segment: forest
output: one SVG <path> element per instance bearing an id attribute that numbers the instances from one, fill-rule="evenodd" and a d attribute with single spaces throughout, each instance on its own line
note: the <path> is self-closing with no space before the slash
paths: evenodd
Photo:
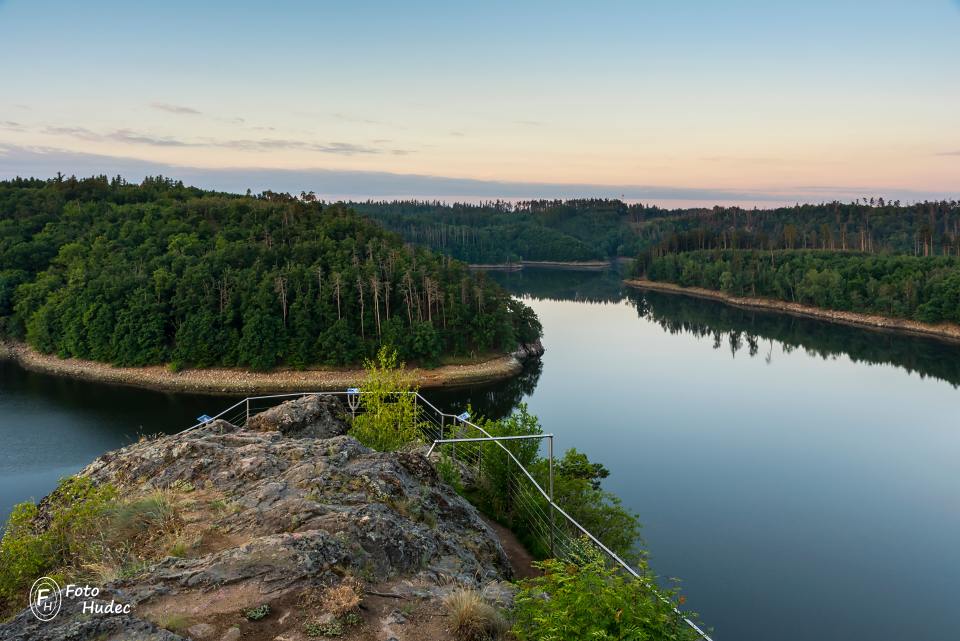
<path id="1" fill-rule="evenodd" d="M 761 296 L 824 308 L 905 318 L 929 323 L 960 322 L 960 258 L 953 256 L 921 256 L 843 252 L 824 250 L 767 250 L 711 249 L 653 256 L 639 263 L 640 272 L 648 279 L 716 290 L 738 296 Z"/>
<path id="2" fill-rule="evenodd" d="M 577 261 L 605 259 L 620 255 L 635 255 L 640 247 L 630 221 L 644 220 L 644 205 L 628 205 L 618 200 L 585 199 L 581 200 L 542 200 L 513 203 L 502 201 L 478 204 L 411 201 L 351 203 L 354 208 L 401 235 L 406 240 L 473 264 L 498 264 L 522 260 Z"/>
<path id="3" fill-rule="evenodd" d="M 497 201 L 479 204 L 412 201 L 351 203 L 354 208 L 403 236 L 405 240 L 471 263 L 503 263 L 524 260 L 579 261 L 639 255 L 656 247 L 668 251 L 684 246 L 688 249 L 751 247 L 769 249 L 813 249 L 921 255 L 960 255 L 960 203 L 953 201 L 927 202 L 909 204 L 872 197 L 849 203 L 835 202 L 763 209 L 727 207 L 670 209 L 612 199 L 542 200 L 515 202 Z"/>
<path id="4" fill-rule="evenodd" d="M 104 176 L 82 179 L 59 177 L 50 180 L 20 179 L 0 182 L 0 337 L 24 341 L 41 352 L 129 366 L 168 363 L 172 368 L 228 366 L 265 370 L 279 366 L 350 365 L 374 354 L 380 345 L 392 345 L 404 360 L 430 365 L 447 356 L 468 356 L 507 350 L 540 337 L 541 329 L 535 314 L 482 274 L 473 274 L 461 262 L 405 245 L 401 238 L 340 204 L 322 204 L 311 194 L 292 195 L 268 192 L 243 196 L 200 190 L 164 177 L 146 178 L 140 185 Z"/>

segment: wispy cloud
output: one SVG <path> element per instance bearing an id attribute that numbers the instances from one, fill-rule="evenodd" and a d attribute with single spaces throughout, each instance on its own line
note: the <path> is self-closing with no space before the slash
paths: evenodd
<path id="1" fill-rule="evenodd" d="M 935 155 L 942 156 L 960 156 L 960 150 L 956 150 L 954 151 L 947 151 L 938 153 Z M 956 0 L 959 2 L 960 4 L 960 0 Z"/>
<path id="2" fill-rule="evenodd" d="M 0 129 L 3 129 L 13 131 L 24 131 L 24 126 L 18 122 L 10 121 L 0 121 Z"/>
<path id="3" fill-rule="evenodd" d="M 121 129 L 105 133 L 96 132 L 82 127 L 55 127 L 51 126 L 43 129 L 46 134 L 61 136 L 68 136 L 87 141 L 94 142 L 111 141 L 165 147 L 178 147 L 195 146 L 190 143 L 169 137 L 157 137 L 127 129 Z"/>
<path id="4" fill-rule="evenodd" d="M 405 155 L 414 152 L 403 149 L 391 149 L 345 142 L 318 142 L 296 139 L 274 138 L 240 139 L 214 139 L 188 140 L 165 136 L 158 136 L 129 129 L 120 129 L 103 133 L 80 127 L 58 127 L 50 126 L 43 129 L 43 133 L 58 136 L 67 136 L 90 142 L 117 142 L 158 147 L 207 147 L 266 152 L 285 150 L 297 150 L 324 154 L 343 155 L 347 156 L 352 155 L 388 153 L 399 155 Z"/>
<path id="5" fill-rule="evenodd" d="M 155 102 L 150 105 L 153 109 L 179 115 L 202 115 L 202 112 L 190 107 L 160 102 Z"/>
<path id="6" fill-rule="evenodd" d="M 543 125 L 542 121 L 530 120 L 516 120 L 515 123 L 525 126 L 532 127 L 538 127 Z"/>
<path id="7" fill-rule="evenodd" d="M 289 139 L 265 138 L 267 139 L 212 141 L 206 144 L 212 146 L 257 151 L 299 150 L 330 154 L 347 155 L 382 153 L 382 149 L 350 143 L 341 142 L 319 143 Z"/>
<path id="8" fill-rule="evenodd" d="M 169 137 L 156 137 L 137 132 L 127 129 L 120 129 L 105 135 L 108 139 L 121 142 L 166 147 L 178 147 L 197 146 L 191 143 Z"/>
<path id="9" fill-rule="evenodd" d="M 376 125 L 383 125 L 388 123 L 379 120 L 364 118 L 341 113 L 334 113 L 332 117 L 347 122 Z"/>

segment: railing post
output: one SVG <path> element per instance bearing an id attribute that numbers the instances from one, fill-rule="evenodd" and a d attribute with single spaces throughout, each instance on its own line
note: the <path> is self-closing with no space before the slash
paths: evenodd
<path id="1" fill-rule="evenodd" d="M 551 527 L 550 544 L 551 556 L 555 557 L 555 523 L 554 500 L 554 458 L 553 447 L 554 439 L 552 433 L 548 438 L 549 474 L 549 489 L 550 511 L 550 529 Z"/>
<path id="2" fill-rule="evenodd" d="M 246 397 L 246 416 L 244 426 L 245 428 L 249 422 L 250 416 L 250 397 Z"/>

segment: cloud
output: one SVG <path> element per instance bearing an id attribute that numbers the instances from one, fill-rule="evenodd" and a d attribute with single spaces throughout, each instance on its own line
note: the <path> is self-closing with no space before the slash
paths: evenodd
<path id="1" fill-rule="evenodd" d="M 179 115 L 202 115 L 201 111 L 189 107 L 159 102 L 155 102 L 150 105 L 153 109 Z"/>
<path id="2" fill-rule="evenodd" d="M 120 129 L 104 133 L 98 132 L 82 127 L 51 127 L 43 128 L 43 133 L 59 136 L 67 136 L 90 142 L 117 142 L 158 147 L 205 147 L 267 152 L 282 150 L 298 150 L 316 153 L 339 155 L 354 155 L 388 153 L 402 155 L 413 153 L 409 150 L 381 148 L 345 142 L 334 142 L 324 143 L 293 139 L 271 138 L 249 139 L 205 139 L 197 141 L 184 140 L 166 136 L 157 136 L 129 129 Z"/>
<path id="3" fill-rule="evenodd" d="M 0 121 L 0 129 L 4 129 L 14 131 L 24 131 L 23 125 L 17 122 L 11 121 Z M 1 0 L 0 4 L 2 4 Z"/>
<path id="4" fill-rule="evenodd" d="M 367 146 L 341 142 L 321 143 L 316 143 L 300 140 L 267 138 L 255 140 L 240 140 L 212 141 L 206 144 L 211 146 L 256 151 L 298 150 L 341 155 L 372 154 L 380 153 L 384 150 Z"/>
<path id="5" fill-rule="evenodd" d="M 383 125 L 388 123 L 377 120 L 356 117 L 341 113 L 333 113 L 333 117 L 346 122 L 376 125 Z"/>
<path id="6" fill-rule="evenodd" d="M 121 129 L 106 133 L 99 133 L 83 127 L 44 127 L 43 133 L 60 136 L 68 136 L 91 142 L 99 142 L 110 141 L 166 147 L 179 147 L 194 146 L 190 143 L 168 137 L 155 137 L 128 129 Z"/>
<path id="7" fill-rule="evenodd" d="M 313 191 L 327 199 L 436 198 L 443 200 L 469 200 L 600 197 L 659 202 L 681 201 L 709 206 L 718 203 L 763 204 L 791 204 L 795 202 L 818 202 L 834 200 L 851 200 L 871 193 L 905 201 L 957 198 L 956 194 L 857 186 L 796 186 L 761 191 L 682 187 L 666 185 L 603 185 L 584 183 L 569 184 L 482 180 L 441 176 L 353 170 L 316 169 L 289 170 L 253 167 L 239 168 L 203 168 L 165 164 L 133 158 L 83 153 L 47 147 L 26 147 L 0 144 L 0 179 L 18 176 L 50 177 L 59 172 L 84 176 L 100 174 L 119 175 L 137 182 L 147 175 L 168 175 L 200 187 L 238 193 L 267 190 L 291 192 Z"/>
<path id="8" fill-rule="evenodd" d="M 942 156 L 960 156 L 960 150 L 956 150 L 954 151 L 947 151 L 938 153 L 935 155 Z M 958 3 L 960 3 L 960 0 L 957 0 Z"/>
<path id="9" fill-rule="evenodd" d="M 195 144 L 167 137 L 155 137 L 140 133 L 127 129 L 120 129 L 106 135 L 107 139 L 128 143 L 142 144 L 154 146 L 169 147 L 179 147 L 196 146 Z"/>
<path id="10" fill-rule="evenodd" d="M 538 127 L 543 125 L 542 121 L 530 120 L 516 120 L 514 124 L 518 124 L 531 127 Z"/>

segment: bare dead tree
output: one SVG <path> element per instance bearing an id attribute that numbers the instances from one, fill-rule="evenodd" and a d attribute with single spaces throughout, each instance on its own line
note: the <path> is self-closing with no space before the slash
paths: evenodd
<path id="1" fill-rule="evenodd" d="M 275 278 L 274 287 L 275 291 L 278 295 L 282 309 L 283 324 L 286 326 L 287 316 L 287 277 L 279 275 Z"/>

